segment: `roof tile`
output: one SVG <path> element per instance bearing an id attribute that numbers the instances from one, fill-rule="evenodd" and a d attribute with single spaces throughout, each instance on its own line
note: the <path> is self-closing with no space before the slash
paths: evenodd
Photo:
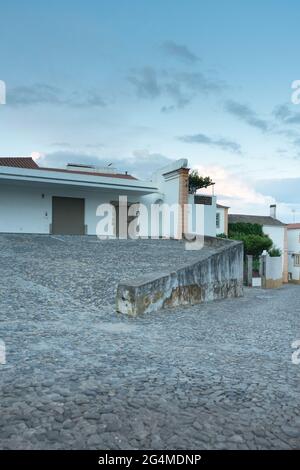
<path id="1" fill-rule="evenodd" d="M 29 169 L 35 169 L 39 168 L 35 161 L 30 157 L 0 157 L 0 166 L 15 167 Z"/>
<path id="2" fill-rule="evenodd" d="M 285 226 L 285 224 L 278 220 L 270 216 L 249 215 L 243 214 L 229 214 L 229 223 L 250 223 L 254 224 L 255 223 L 262 225 L 275 226 Z"/>

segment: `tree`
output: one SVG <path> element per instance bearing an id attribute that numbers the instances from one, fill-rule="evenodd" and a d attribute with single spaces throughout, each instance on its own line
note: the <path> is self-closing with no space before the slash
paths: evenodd
<path id="1" fill-rule="evenodd" d="M 249 255 L 253 255 L 254 258 L 258 258 L 264 250 L 268 251 L 272 246 L 272 240 L 266 235 L 263 236 L 251 234 L 236 233 L 229 238 L 243 241 L 245 254 Z"/>
<path id="2" fill-rule="evenodd" d="M 268 252 L 271 258 L 272 257 L 278 257 L 282 255 L 280 254 L 282 254 L 280 249 L 274 246 L 268 251 Z"/>
<path id="3" fill-rule="evenodd" d="M 233 234 L 236 233 L 252 234 L 256 235 L 265 236 L 265 235 L 263 231 L 262 225 L 261 225 L 257 223 L 235 222 L 237 223 L 229 223 L 228 226 L 228 231 Z"/>
<path id="4" fill-rule="evenodd" d="M 231 239 L 243 241 L 244 245 L 244 251 L 246 255 L 253 255 L 254 258 L 258 258 L 262 253 L 265 249 L 267 251 L 271 249 L 273 243 L 271 239 L 268 235 L 264 234 L 261 224 L 241 223 L 234 223 L 229 225 L 229 238 Z"/>
<path id="5" fill-rule="evenodd" d="M 191 194 L 195 194 L 197 190 L 202 188 L 206 188 L 214 184 L 214 183 L 209 176 L 200 176 L 198 170 L 192 170 L 189 175 L 189 191 Z"/>

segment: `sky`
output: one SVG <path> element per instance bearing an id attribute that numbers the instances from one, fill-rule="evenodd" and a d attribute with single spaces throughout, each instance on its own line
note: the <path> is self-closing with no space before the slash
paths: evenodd
<path id="1" fill-rule="evenodd" d="M 0 105 L 0 156 L 31 155 L 43 166 L 63 166 L 69 162 L 84 163 L 105 166 L 111 163 L 120 170 L 126 170 L 141 178 L 148 179 L 153 171 L 177 158 L 188 158 L 189 165 L 215 181 L 215 192 L 219 202 L 230 206 L 230 212 L 269 215 L 269 204 L 277 203 L 277 217 L 286 222 L 300 221 L 300 105 L 292 103 L 292 83 L 300 78 L 298 47 L 300 40 L 300 2 L 296 0 L 150 0 L 53 0 L 47 3 L 34 0 L 5 2 L 0 0 L 0 79 L 6 83 L 6 105 Z"/>

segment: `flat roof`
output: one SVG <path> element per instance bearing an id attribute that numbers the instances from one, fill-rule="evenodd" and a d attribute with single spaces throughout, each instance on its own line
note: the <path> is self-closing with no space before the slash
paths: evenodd
<path id="1" fill-rule="evenodd" d="M 159 191 L 153 182 L 139 180 L 132 178 L 121 178 L 113 174 L 108 174 L 102 175 L 92 172 L 68 171 L 57 171 L 57 169 L 41 168 L 25 168 L 0 166 L 0 180 L 5 181 L 12 181 L 26 183 L 37 183 L 52 184 L 76 187 L 107 189 L 131 191 L 137 192 L 141 194 L 150 194 Z"/>
<path id="2" fill-rule="evenodd" d="M 93 171 L 91 165 L 86 166 L 84 165 L 78 165 L 78 169 L 60 168 L 42 167 L 38 165 L 32 157 L 0 157 L 0 166 L 16 168 L 36 169 L 47 171 L 52 171 L 72 173 L 85 174 L 89 174 L 97 176 L 112 177 L 117 178 L 128 179 L 132 179 L 136 180 L 136 178 L 126 173 L 109 173 L 101 172 Z M 82 168 L 90 168 L 90 171 L 84 171 L 79 169 Z"/>

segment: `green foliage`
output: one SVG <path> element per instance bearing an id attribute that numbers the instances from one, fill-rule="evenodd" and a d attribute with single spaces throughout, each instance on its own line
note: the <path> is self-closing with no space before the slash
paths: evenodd
<path id="1" fill-rule="evenodd" d="M 274 246 L 268 251 L 268 252 L 271 257 L 278 257 L 282 255 L 280 254 L 282 254 L 280 249 Z"/>
<path id="2" fill-rule="evenodd" d="M 253 271 L 255 272 L 259 272 L 260 264 L 260 260 L 256 258 L 254 258 L 253 261 Z"/>
<path id="3" fill-rule="evenodd" d="M 229 231 L 229 234 L 239 233 L 256 235 L 265 236 L 263 232 L 262 225 L 255 223 L 250 223 L 241 222 L 237 223 L 229 223 L 228 227 Z"/>
<path id="4" fill-rule="evenodd" d="M 220 233 L 216 235 L 216 237 L 221 238 L 226 238 L 227 240 L 228 236 L 224 233 Z"/>
<path id="5" fill-rule="evenodd" d="M 235 240 L 239 240 L 244 242 L 244 248 L 245 254 L 249 255 L 253 255 L 255 258 L 260 256 L 264 250 L 269 250 L 272 245 L 272 240 L 266 235 L 261 236 L 259 235 L 251 234 L 237 233 L 231 234 L 230 238 Z"/>
<path id="6" fill-rule="evenodd" d="M 196 170 L 194 170 L 190 172 L 189 177 L 189 191 L 191 194 L 195 194 L 198 189 L 205 188 L 214 184 L 210 177 L 208 176 L 204 177 L 199 175 L 199 172 Z"/>
<path id="7" fill-rule="evenodd" d="M 254 258 L 258 258 L 262 253 L 265 249 L 267 251 L 271 249 L 273 243 L 269 236 L 264 234 L 263 230 L 261 225 L 256 223 L 254 224 L 241 222 L 239 223 L 233 223 L 229 224 L 229 238 L 231 239 L 243 241 L 244 245 L 244 249 L 245 255 L 253 255 Z"/>

